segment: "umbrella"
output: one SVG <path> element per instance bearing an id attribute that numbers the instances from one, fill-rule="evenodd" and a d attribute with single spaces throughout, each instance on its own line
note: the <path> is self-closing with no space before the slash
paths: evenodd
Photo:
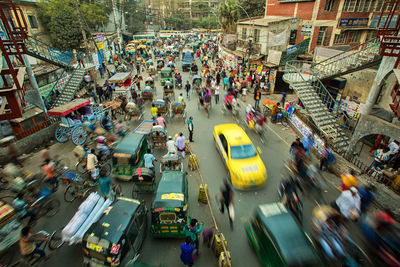
<path id="1" fill-rule="evenodd" d="M 150 76 L 146 78 L 146 81 L 153 81 L 153 78 Z"/>
<path id="2" fill-rule="evenodd" d="M 145 62 L 147 63 L 152 63 L 154 62 L 150 59 Z"/>
<path id="3" fill-rule="evenodd" d="M 193 80 L 200 79 L 202 78 L 198 75 L 194 75 L 193 78 Z"/>

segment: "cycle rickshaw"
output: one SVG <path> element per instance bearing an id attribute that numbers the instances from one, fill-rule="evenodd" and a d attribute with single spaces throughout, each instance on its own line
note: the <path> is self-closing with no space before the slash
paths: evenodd
<path id="1" fill-rule="evenodd" d="M 158 72 L 160 73 L 165 64 L 163 59 L 158 59 L 157 62 L 157 72 Z"/>
<path id="2" fill-rule="evenodd" d="M 166 102 L 167 101 L 165 101 L 161 99 L 157 99 L 154 103 L 158 110 L 158 114 L 159 113 L 165 118 L 169 117 L 168 116 L 169 107 L 168 106 Z"/>
<path id="3" fill-rule="evenodd" d="M 142 192 L 154 192 L 154 191 L 156 187 L 155 177 L 155 173 L 153 170 L 146 168 L 138 168 L 133 170 L 132 177 L 133 182 L 134 182 L 132 190 L 132 197 L 134 198 L 138 198 L 139 193 Z"/>
<path id="4" fill-rule="evenodd" d="M 60 106 L 54 108 L 48 111 L 48 115 L 61 117 L 61 122 L 57 128 L 55 132 L 55 137 L 58 142 L 63 143 L 67 142 L 70 137 L 72 141 L 75 145 L 80 145 L 84 144 L 86 140 L 88 135 L 87 131 L 83 125 L 83 122 L 87 121 L 91 124 L 89 125 L 93 125 L 97 122 L 100 112 L 99 110 L 94 110 L 89 100 L 85 99 L 75 99 L 75 100 Z"/>
<path id="5" fill-rule="evenodd" d="M 198 93 L 201 87 L 202 80 L 201 76 L 197 75 L 194 75 L 193 77 L 192 84 L 194 91 L 195 89 L 197 93 Z"/>
<path id="6" fill-rule="evenodd" d="M 186 105 L 181 103 L 175 102 L 174 102 L 171 104 L 170 115 L 171 120 L 173 118 L 182 119 L 184 123 L 185 122 L 186 114 Z"/>

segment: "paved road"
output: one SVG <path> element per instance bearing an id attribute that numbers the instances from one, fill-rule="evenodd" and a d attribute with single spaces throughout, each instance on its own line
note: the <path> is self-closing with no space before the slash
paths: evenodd
<path id="1" fill-rule="evenodd" d="M 195 130 L 192 148 L 194 152 L 198 157 L 202 175 L 209 188 L 213 211 L 220 229 L 226 237 L 234 266 L 249 266 L 253 267 L 260 266 L 257 258 L 249 245 L 244 229 L 244 224 L 252 214 L 257 205 L 277 201 L 276 191 L 280 180 L 284 162 L 289 158 L 288 152 L 290 143 L 295 139 L 295 135 L 290 129 L 286 129 L 279 125 L 268 124 L 265 144 L 261 143 L 257 135 L 252 132 L 248 133 L 255 145 L 260 147 L 262 151 L 262 158 L 267 168 L 268 174 L 268 180 L 264 186 L 253 191 L 235 191 L 235 209 L 236 217 L 233 232 L 230 228 L 227 216 L 220 214 L 214 197 L 226 176 L 226 172 L 221 159 L 215 147 L 212 135 L 213 126 L 223 123 L 232 123 L 232 118 L 228 115 L 224 115 L 221 111 L 222 104 L 214 105 L 209 119 L 203 109 L 198 110 L 196 97 L 192 93 L 192 99 L 187 102 L 187 112 L 189 116 L 193 116 Z M 160 239 L 154 239 L 148 235 L 143 246 L 141 261 L 154 264 L 165 263 L 169 266 L 181 266 L 179 258 L 179 245 L 182 240 Z M 197 197 L 200 178 L 197 173 L 188 171 L 190 202 L 189 208 L 191 216 L 205 223 L 205 227 L 212 227 L 211 220 L 207 205 L 197 203 Z M 80 266 L 82 261 L 80 245 L 70 246 L 64 245 L 61 249 L 57 250 L 54 256 L 42 266 L 57 266 L 61 267 Z M 62 210 L 52 219 L 42 219 L 35 229 L 55 230 L 69 221 L 80 204 L 79 200 L 67 206 L 62 199 L 62 189 L 56 195 L 62 200 Z M 217 260 L 209 249 L 201 247 L 202 253 L 196 261 L 197 266 L 217 266 Z M 64 144 L 54 144 L 50 152 L 66 156 L 73 162 L 72 152 L 73 146 L 71 142 Z M 168 122 L 168 133 L 172 135 L 182 130 L 187 137 L 187 128 L 182 121 Z M 310 231 L 309 217 L 315 202 L 306 200 L 304 216 L 305 221 L 304 225 L 306 231 Z M 27 165 L 34 171 L 38 171 L 38 156 L 34 154 L 27 161 Z M 121 183 L 123 194 L 130 197 L 132 183 Z M 332 199 L 337 193 L 331 186 L 324 194 L 327 199 Z M 158 78 L 156 82 L 157 91 L 159 98 L 162 93 Z M 188 73 L 182 73 L 184 85 L 190 77 Z M 151 195 L 141 196 L 147 203 L 151 203 Z M 147 105 L 145 117 L 150 119 L 150 106 Z M 166 151 L 159 151 L 155 153 L 158 158 Z M 132 130 L 137 123 L 131 123 Z M 253 103 L 252 99 L 248 96 L 248 101 Z M 177 96 L 180 91 L 175 91 Z"/>

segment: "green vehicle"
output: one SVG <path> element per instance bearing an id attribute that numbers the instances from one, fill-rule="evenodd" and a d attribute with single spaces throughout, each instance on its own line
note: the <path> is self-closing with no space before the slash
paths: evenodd
<path id="1" fill-rule="evenodd" d="M 84 266 L 131 266 L 137 259 L 144 241 L 147 229 L 147 216 L 148 210 L 145 205 L 136 199 L 132 199 L 119 197 L 103 214 L 98 221 L 93 224 L 86 232 L 83 237 L 82 246 L 84 257 Z"/>
<path id="2" fill-rule="evenodd" d="M 180 171 L 164 171 L 160 180 L 156 191 L 155 198 L 151 206 L 151 233 L 153 237 L 162 238 L 181 238 L 185 237 L 184 228 L 188 221 L 188 182 L 185 173 Z"/>
<path id="3" fill-rule="evenodd" d="M 148 145 L 146 137 L 144 134 L 134 133 L 130 133 L 122 139 L 122 141 L 118 144 L 114 150 L 112 159 L 113 163 L 113 172 L 117 178 L 126 181 L 132 180 L 133 170 L 138 168 L 142 166 L 144 162 L 143 158 L 145 153 L 147 152 Z"/>
<path id="4" fill-rule="evenodd" d="M 292 214 L 286 210 L 285 206 L 281 203 L 272 203 L 270 204 L 264 204 L 257 207 L 254 215 L 245 226 L 246 233 L 260 261 L 262 266 L 285 266 L 289 267 L 300 266 L 323 266 L 322 262 L 310 241 L 297 223 Z"/>
<path id="5" fill-rule="evenodd" d="M 170 81 L 172 85 L 174 84 L 173 81 L 173 70 L 171 68 L 167 67 L 161 69 L 161 85 L 164 86 L 166 82 L 166 81 Z"/>

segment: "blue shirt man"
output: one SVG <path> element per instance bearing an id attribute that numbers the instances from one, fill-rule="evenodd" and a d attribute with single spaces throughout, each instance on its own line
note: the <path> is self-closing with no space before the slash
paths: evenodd
<path id="1" fill-rule="evenodd" d="M 153 154 L 152 155 L 150 149 L 148 149 L 146 154 L 144 156 L 144 167 L 152 170 L 155 171 L 155 168 L 153 164 L 153 161 L 156 161 L 156 159 Z"/>

